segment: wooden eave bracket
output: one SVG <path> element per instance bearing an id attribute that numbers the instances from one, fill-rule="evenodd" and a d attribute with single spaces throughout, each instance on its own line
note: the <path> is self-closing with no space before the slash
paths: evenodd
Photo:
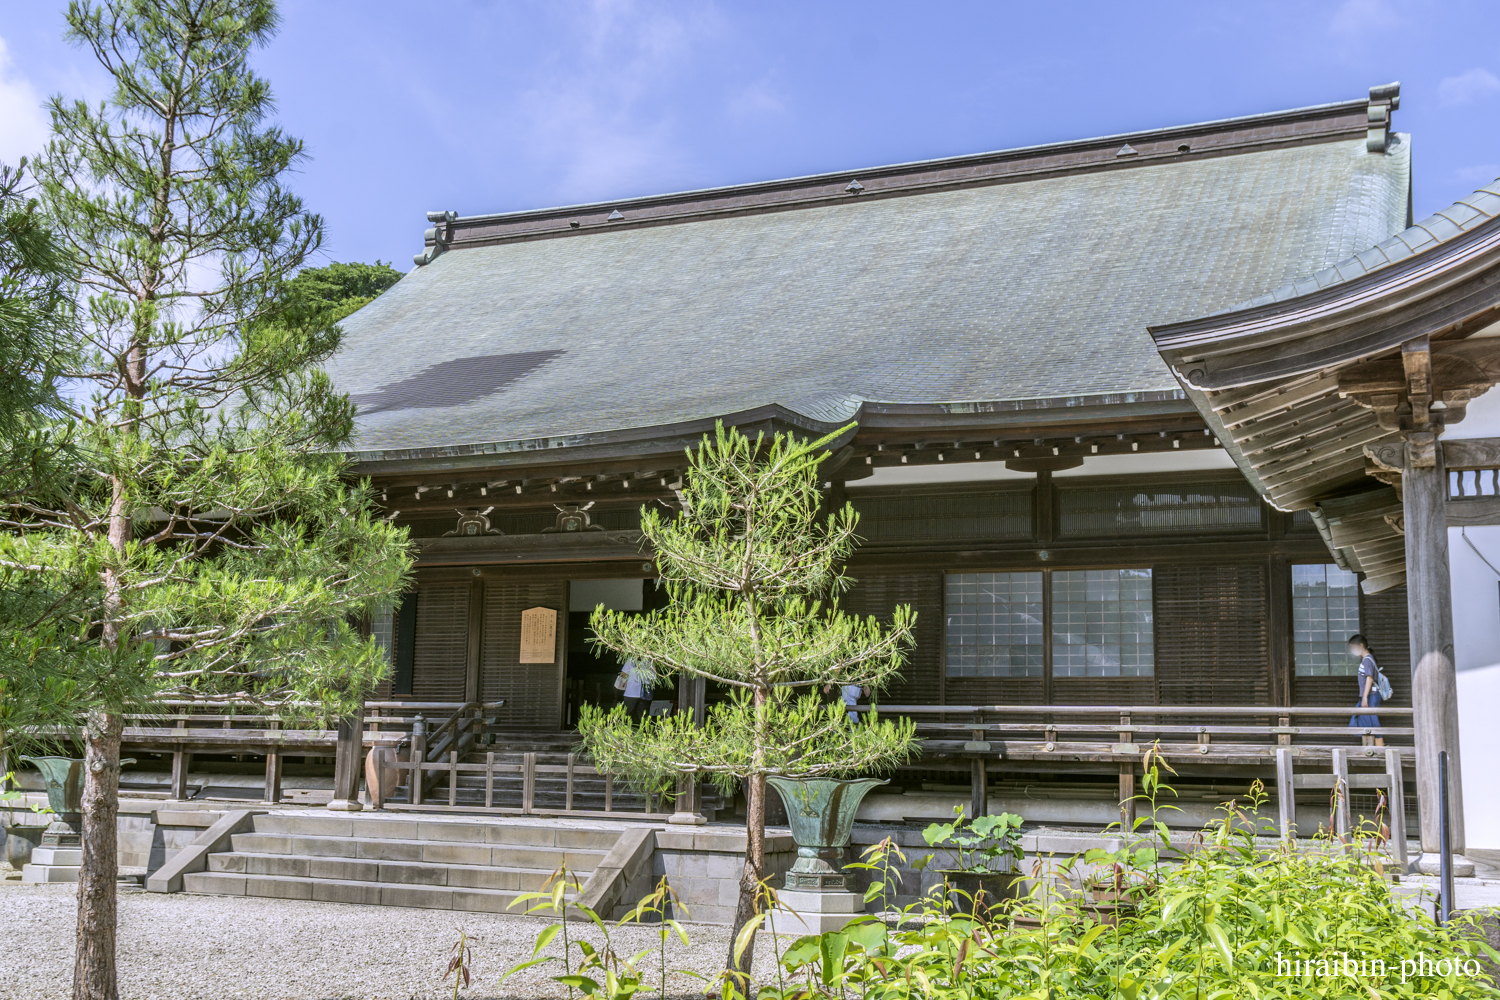
<path id="1" fill-rule="evenodd" d="M 1460 422 L 1465 416 L 1468 403 L 1500 380 L 1500 343 L 1493 340 L 1432 342 L 1425 336 L 1403 343 L 1399 358 L 1391 356 L 1353 364 L 1337 373 L 1339 395 L 1373 411 L 1382 428 L 1409 434 L 1440 433 L 1446 426 Z M 1444 408 L 1432 409 L 1439 400 Z"/>

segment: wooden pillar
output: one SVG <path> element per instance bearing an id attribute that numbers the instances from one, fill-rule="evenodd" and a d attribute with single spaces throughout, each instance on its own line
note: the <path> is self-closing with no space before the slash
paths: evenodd
<path id="1" fill-rule="evenodd" d="M 1453 853 L 1462 855 L 1465 843 L 1464 833 L 1450 573 L 1446 519 L 1447 479 L 1441 448 L 1430 433 L 1409 435 L 1402 478 L 1403 507 L 1416 757 L 1416 770 L 1422 851 L 1435 854 L 1439 851 L 1438 752 L 1447 751 L 1450 764 L 1449 825 Z"/>
<path id="2" fill-rule="evenodd" d="M 1278 706 L 1292 705 L 1292 674 L 1291 571 L 1287 558 L 1273 555 L 1267 562 L 1267 581 L 1268 609 L 1270 704 Z M 1273 527 L 1272 539 L 1280 537 L 1282 525 L 1289 516 L 1270 510 L 1268 516 Z"/>
<path id="3" fill-rule="evenodd" d="M 1287 746 L 1276 750 L 1277 791 L 1280 837 L 1284 840 L 1293 840 L 1296 836 L 1295 789 L 1292 758 L 1293 750 Z"/>
<path id="4" fill-rule="evenodd" d="M 170 798 L 179 802 L 188 799 L 188 779 L 193 753 L 177 749 L 173 754 L 172 762 Z"/>
<path id="5" fill-rule="evenodd" d="M 265 771 L 264 802 L 270 804 L 280 803 L 282 790 L 282 776 L 283 758 L 277 747 L 272 747 L 267 752 L 265 762 Z M 280 730 L 281 724 L 279 719 L 272 719 L 269 723 L 269 729 L 274 732 Z"/>
<path id="6" fill-rule="evenodd" d="M 364 762 L 363 743 L 364 721 L 363 701 L 361 701 L 357 714 L 339 720 L 336 750 L 333 798 L 328 804 L 328 808 L 338 811 L 360 811 L 363 805 L 359 800 L 359 786 Z"/>
<path id="7" fill-rule="evenodd" d="M 697 776 L 683 775 L 678 778 L 673 812 L 668 819 L 668 823 L 674 825 L 703 825 L 708 822 L 702 806 L 701 786 Z M 706 682 L 704 678 L 684 675 L 679 676 L 678 689 L 679 711 L 691 711 L 695 725 L 700 726 L 704 723 Z"/>
<path id="8" fill-rule="evenodd" d="M 1388 748 L 1385 752 L 1387 783 L 1387 812 L 1392 854 L 1400 874 L 1405 874 L 1409 869 L 1404 791 L 1404 783 L 1400 749 Z"/>
<path id="9" fill-rule="evenodd" d="M 978 817 L 988 814 L 988 790 L 986 760 L 981 756 L 976 755 L 971 761 L 971 794 L 970 813 L 971 817 Z"/>
<path id="10" fill-rule="evenodd" d="M 1331 765 L 1333 782 L 1334 812 L 1334 831 L 1337 838 L 1347 847 L 1351 845 L 1352 815 L 1349 799 L 1349 791 L 1347 750 L 1343 748 L 1333 748 Z"/>

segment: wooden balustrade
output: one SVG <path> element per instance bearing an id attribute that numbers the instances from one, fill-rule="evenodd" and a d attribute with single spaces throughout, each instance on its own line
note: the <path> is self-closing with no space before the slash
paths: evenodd
<path id="1" fill-rule="evenodd" d="M 384 781 L 377 782 L 372 791 L 374 807 L 402 810 L 488 812 L 513 815 L 615 817 L 627 814 L 631 817 L 665 821 L 670 813 L 653 811 L 655 796 L 647 795 L 645 810 L 615 810 L 614 805 L 614 777 L 578 760 L 577 754 L 568 754 L 565 764 L 540 764 L 534 752 L 522 752 L 520 761 L 513 763 L 497 761 L 495 751 L 487 752 L 483 763 L 463 763 L 456 752 L 450 753 L 446 760 L 430 761 L 422 759 L 423 739 L 414 739 L 408 761 L 397 760 L 393 747 L 375 748 L 377 768 L 382 773 L 387 770 L 407 774 L 403 783 L 408 789 L 409 803 L 385 802 L 382 793 Z M 604 810 L 582 810 L 573 808 L 575 778 L 589 776 L 604 778 Z M 562 809 L 539 808 L 536 799 L 538 775 L 563 775 L 565 780 L 565 801 Z M 497 775 L 520 775 L 522 785 L 521 806 L 495 806 L 495 779 Z M 483 775 L 485 806 L 458 806 L 459 775 Z M 417 774 L 447 776 L 447 804 L 426 803 L 421 792 L 424 782 Z"/>

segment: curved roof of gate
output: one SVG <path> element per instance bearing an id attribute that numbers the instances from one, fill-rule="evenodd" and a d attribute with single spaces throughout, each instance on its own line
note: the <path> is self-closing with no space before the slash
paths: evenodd
<path id="1" fill-rule="evenodd" d="M 1078 142 L 653 198 L 457 220 L 443 230 L 449 248 L 344 322 L 346 343 L 327 369 L 358 406 L 355 448 L 362 460 L 553 447 L 587 435 L 674 426 L 776 407 L 815 427 L 856 419 L 865 403 L 970 406 L 989 402 L 1181 392 L 1145 328 L 1211 313 L 1298 279 L 1381 242 L 1407 225 L 1411 143 L 1402 135 L 1384 154 L 1365 149 L 1366 101 Z"/>

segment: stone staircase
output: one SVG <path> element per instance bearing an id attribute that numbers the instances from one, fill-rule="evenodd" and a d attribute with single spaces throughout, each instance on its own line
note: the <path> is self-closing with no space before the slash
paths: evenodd
<path id="1" fill-rule="evenodd" d="M 565 865 L 583 884 L 619 839 L 619 831 L 492 823 L 422 817 L 342 817 L 268 813 L 253 817 L 253 832 L 232 834 L 230 851 L 208 854 L 206 871 L 183 874 L 182 889 L 190 892 L 504 913 L 520 893 L 538 890 L 553 872 Z M 524 912 L 523 905 L 508 912 Z"/>

